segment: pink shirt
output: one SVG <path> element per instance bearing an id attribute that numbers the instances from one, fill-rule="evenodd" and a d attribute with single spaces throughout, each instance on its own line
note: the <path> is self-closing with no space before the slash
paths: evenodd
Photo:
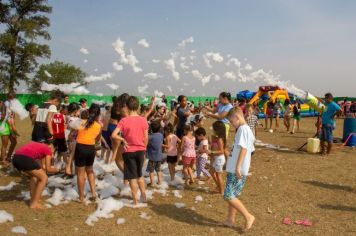
<path id="1" fill-rule="evenodd" d="M 177 148 L 177 136 L 173 134 L 171 134 L 167 137 L 170 137 L 171 140 L 170 145 L 167 151 L 167 156 L 177 156 L 178 153 Z"/>
<path id="2" fill-rule="evenodd" d="M 184 138 L 183 136 L 184 143 L 184 147 L 183 156 L 188 157 L 196 157 L 195 144 L 195 138 L 189 138 L 185 136 Z"/>
<path id="3" fill-rule="evenodd" d="M 44 158 L 47 156 L 52 156 L 52 152 L 49 146 L 45 144 L 36 142 L 31 142 L 19 148 L 15 153 L 15 155 L 20 155 L 28 157 L 34 160 L 39 160 Z"/>
<path id="4" fill-rule="evenodd" d="M 119 123 L 117 127 L 121 130 L 122 137 L 125 139 L 128 144 L 129 148 L 122 151 L 125 153 L 130 153 L 140 151 L 144 151 L 146 150 L 145 139 L 145 134 L 147 133 L 148 129 L 148 124 L 146 118 L 139 116 L 127 116 L 129 117 L 122 118 Z"/>

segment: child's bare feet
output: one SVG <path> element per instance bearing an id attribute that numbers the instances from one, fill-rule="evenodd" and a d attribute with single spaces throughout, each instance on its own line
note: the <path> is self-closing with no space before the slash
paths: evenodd
<path id="1" fill-rule="evenodd" d="M 141 194 L 141 202 L 143 203 L 147 203 L 147 198 L 145 193 L 143 194 Z"/>
<path id="2" fill-rule="evenodd" d="M 255 220 L 255 217 L 252 215 L 251 215 L 247 218 L 244 231 L 246 231 L 250 229 L 251 229 L 252 226 Z"/>
<path id="3" fill-rule="evenodd" d="M 231 220 L 227 220 L 223 222 L 222 221 L 222 225 L 229 228 L 233 228 L 235 223 L 236 222 L 229 221 Z"/>
<path id="4" fill-rule="evenodd" d="M 31 209 L 40 210 L 46 209 L 47 208 L 43 205 L 39 203 L 32 203 L 30 206 Z"/>

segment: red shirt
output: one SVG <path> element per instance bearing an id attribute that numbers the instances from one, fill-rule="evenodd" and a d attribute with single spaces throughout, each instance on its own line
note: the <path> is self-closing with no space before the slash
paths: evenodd
<path id="1" fill-rule="evenodd" d="M 63 114 L 57 113 L 53 115 L 52 121 L 53 137 L 59 139 L 65 138 L 65 117 Z"/>
<path id="2" fill-rule="evenodd" d="M 122 151 L 125 153 L 130 153 L 140 151 L 144 151 L 146 150 L 146 146 L 144 141 L 145 139 L 145 135 L 148 130 L 148 124 L 146 118 L 139 116 L 129 116 L 120 120 L 118 127 L 121 130 L 122 136 L 126 141 L 128 144 L 129 148 L 125 150 Z"/>
<path id="3" fill-rule="evenodd" d="M 35 160 L 39 160 L 44 158 L 47 156 L 51 156 L 52 154 L 52 152 L 49 146 L 45 144 L 36 142 L 31 142 L 19 148 L 15 153 L 15 155 L 20 155 L 28 157 Z"/>

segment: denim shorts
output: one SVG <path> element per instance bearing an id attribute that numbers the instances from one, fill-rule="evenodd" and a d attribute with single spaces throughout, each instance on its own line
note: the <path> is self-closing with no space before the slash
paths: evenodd
<path id="1" fill-rule="evenodd" d="M 240 196 L 246 181 L 246 176 L 244 176 L 240 179 L 238 179 L 235 173 L 227 173 L 227 177 L 225 189 L 224 194 L 224 199 L 227 200 L 231 200 L 237 198 Z"/>
<path id="2" fill-rule="evenodd" d="M 322 141 L 333 142 L 333 129 L 334 129 L 333 125 L 329 124 L 325 124 L 321 126 L 323 127 L 322 128 L 320 136 L 320 140 Z"/>

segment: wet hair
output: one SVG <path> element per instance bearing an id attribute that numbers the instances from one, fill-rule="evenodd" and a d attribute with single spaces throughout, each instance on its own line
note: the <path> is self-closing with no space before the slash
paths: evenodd
<path id="1" fill-rule="evenodd" d="M 170 123 L 169 123 L 164 127 L 164 131 L 170 134 L 171 132 L 172 134 L 174 130 L 174 126 Z"/>
<path id="2" fill-rule="evenodd" d="M 29 112 L 35 105 L 32 103 L 27 103 L 25 106 L 26 111 L 28 111 Z"/>
<path id="3" fill-rule="evenodd" d="M 179 104 L 180 103 L 182 102 L 185 97 L 186 99 L 186 96 L 184 95 L 179 95 L 177 100 Z"/>
<path id="4" fill-rule="evenodd" d="M 52 93 L 51 94 L 49 98 L 51 100 L 59 100 L 57 101 L 61 102 L 64 95 L 63 92 L 59 91 L 61 90 L 57 90 Z"/>
<path id="5" fill-rule="evenodd" d="M 126 105 L 128 109 L 128 110 L 133 111 L 137 111 L 139 108 L 139 104 L 140 106 L 138 98 L 134 96 L 130 96 L 127 101 L 126 104 Z"/>
<path id="6" fill-rule="evenodd" d="M 284 103 L 285 106 L 286 104 L 286 106 L 291 104 L 290 100 L 288 99 L 286 99 Z"/>
<path id="7" fill-rule="evenodd" d="M 212 126 L 213 128 L 213 130 L 217 137 L 222 139 L 225 147 L 226 145 L 226 129 L 225 124 L 221 121 L 215 121 Z"/>
<path id="8" fill-rule="evenodd" d="M 333 95 L 330 93 L 326 93 L 325 96 L 325 98 L 328 98 L 333 99 Z"/>
<path id="9" fill-rule="evenodd" d="M 184 128 L 184 132 L 188 132 L 192 131 L 192 129 L 190 125 L 185 125 Z"/>
<path id="10" fill-rule="evenodd" d="M 120 120 L 119 119 L 121 118 L 120 114 L 123 107 L 124 108 L 125 107 L 128 99 L 130 97 L 129 94 L 125 93 L 123 93 L 118 97 L 114 99 L 114 96 L 113 99 L 113 105 L 111 111 L 111 118 Z"/>
<path id="11" fill-rule="evenodd" d="M 201 136 L 200 135 L 206 136 L 206 130 L 203 128 L 202 127 L 198 128 L 195 132 L 196 137 L 197 136 Z"/>
<path id="12" fill-rule="evenodd" d="M 85 124 L 85 128 L 88 128 L 93 125 L 94 122 L 99 118 L 100 114 L 100 106 L 96 104 L 92 104 L 89 109 L 89 111 L 88 109 L 89 114 L 86 125 Z"/>
<path id="13" fill-rule="evenodd" d="M 83 98 L 82 97 L 79 101 L 79 103 L 86 103 L 87 101 L 87 99 Z"/>
<path id="14" fill-rule="evenodd" d="M 223 92 L 219 94 L 220 97 L 228 99 L 229 102 L 231 102 L 231 98 L 232 100 L 231 95 L 229 92 Z"/>
<path id="15" fill-rule="evenodd" d="M 160 122 L 156 121 L 152 121 L 154 122 L 151 122 L 150 127 L 153 133 L 158 133 L 160 131 L 161 127 L 161 126 Z"/>
<path id="16" fill-rule="evenodd" d="M 78 103 L 74 102 L 70 103 L 68 106 L 68 110 L 69 114 L 71 114 L 76 111 L 80 109 L 80 107 Z"/>
<path id="17" fill-rule="evenodd" d="M 112 99 L 112 103 L 115 103 L 116 99 L 117 101 L 117 96 L 113 96 Z"/>
<path id="18" fill-rule="evenodd" d="M 84 109 L 86 110 L 82 110 L 80 113 L 80 118 L 85 120 L 89 118 L 89 114 L 88 110 Z"/>

